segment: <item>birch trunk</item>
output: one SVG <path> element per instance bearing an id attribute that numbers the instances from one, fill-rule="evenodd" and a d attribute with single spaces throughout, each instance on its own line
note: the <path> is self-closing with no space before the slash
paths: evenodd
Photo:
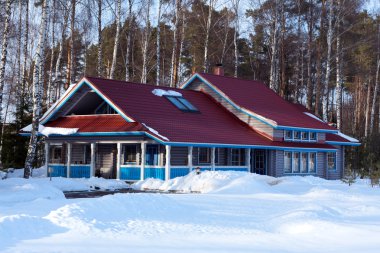
<path id="1" fill-rule="evenodd" d="M 129 0 L 128 13 L 129 13 L 128 18 L 129 18 L 128 25 L 127 40 L 127 47 L 125 60 L 126 72 L 125 80 L 128 81 L 130 80 L 130 72 L 129 74 L 130 68 L 130 62 L 131 42 L 132 24 L 132 19 L 133 19 L 132 15 L 132 11 L 133 1 L 131 0 Z"/>
<path id="2" fill-rule="evenodd" d="M 44 0 L 43 3 L 42 10 L 41 23 L 39 33 L 39 39 L 35 56 L 35 66 L 33 74 L 33 109 L 32 128 L 30 140 L 26 159 L 25 164 L 24 177 L 29 178 L 32 174 L 33 164 L 36 153 L 39 122 L 41 110 L 41 102 L 43 86 L 44 56 L 44 48 L 47 36 L 46 35 L 47 18 L 48 6 L 48 0 Z"/>
<path id="3" fill-rule="evenodd" d="M 329 3 L 328 23 L 327 42 L 327 52 L 326 67 L 326 71 L 324 83 L 323 88 L 323 96 L 322 103 L 323 111 L 322 115 L 323 117 L 323 121 L 327 122 L 328 120 L 328 104 L 329 88 L 329 84 L 331 68 L 330 62 L 331 62 L 332 41 L 333 33 L 332 21 L 333 19 L 333 0 L 330 0 Z"/>
<path id="4" fill-rule="evenodd" d="M 116 22 L 115 20 L 116 26 L 116 31 L 114 44 L 113 53 L 112 63 L 109 77 L 110 79 L 114 79 L 115 68 L 116 68 L 117 53 L 119 45 L 120 35 L 120 29 L 121 11 L 121 0 L 119 0 L 117 1 L 116 14 Z"/>
<path id="5" fill-rule="evenodd" d="M 315 97 L 314 114 L 319 117 L 320 115 L 321 94 L 322 78 L 322 74 L 321 55 L 322 47 L 321 40 L 318 40 L 316 50 L 317 50 L 316 55 L 317 53 L 316 62 L 316 78 Z M 326 14 L 325 1 L 326 0 L 323 0 L 322 3 L 321 15 L 320 22 L 320 37 L 323 37 L 325 33 L 325 28 L 324 22 Z"/>
<path id="6" fill-rule="evenodd" d="M 209 65 L 208 58 L 208 54 L 209 40 L 211 25 L 212 17 L 212 13 L 214 6 L 215 0 L 209 0 L 209 7 L 208 18 L 206 24 L 206 30 L 204 46 L 204 60 L 203 67 L 206 73 L 208 72 Z"/>
<path id="7" fill-rule="evenodd" d="M 370 106 L 371 87 L 371 80 L 369 80 L 367 84 L 367 97 L 366 101 L 365 116 L 365 134 L 364 132 L 365 137 L 368 137 L 369 128 Z"/>
<path id="8" fill-rule="evenodd" d="M 313 26 L 314 28 L 313 21 L 313 0 L 310 0 L 309 4 L 308 19 L 309 17 L 308 24 L 308 39 L 307 60 L 307 75 L 308 73 L 307 80 L 307 87 L 306 106 L 308 110 L 312 110 L 313 87 L 312 80 L 312 64 L 311 60 L 312 56 L 313 38 Z"/>
<path id="9" fill-rule="evenodd" d="M 157 29 L 156 48 L 156 85 L 160 85 L 160 30 L 161 14 L 162 0 L 158 0 L 157 19 Z"/>
<path id="10" fill-rule="evenodd" d="M 98 15 L 97 19 L 98 25 L 98 57 L 97 61 L 98 61 L 97 67 L 97 71 L 98 77 L 102 77 L 103 75 L 103 59 L 102 40 L 102 0 L 98 0 Z"/>
<path id="11" fill-rule="evenodd" d="M 187 12 L 183 11 L 182 14 L 182 21 L 180 45 L 179 53 L 178 58 L 178 76 L 179 76 L 178 80 L 181 84 L 183 81 L 184 77 L 183 73 L 184 71 L 183 64 L 181 64 L 181 59 L 183 55 L 184 48 L 185 34 L 185 20 L 186 18 L 185 13 Z"/>
<path id="12" fill-rule="evenodd" d="M 51 96 L 52 91 L 52 87 L 53 77 L 54 73 L 53 72 L 54 51 L 55 45 L 55 11 L 56 7 L 55 4 L 55 0 L 53 0 L 52 5 L 53 9 L 52 24 L 52 33 L 51 31 L 52 39 L 51 57 L 50 64 L 49 77 L 47 89 L 47 93 L 46 102 L 47 108 L 49 108 L 51 104 L 52 100 L 52 94 Z"/>
<path id="13" fill-rule="evenodd" d="M 273 10 L 273 17 L 271 31 L 271 46 L 270 75 L 270 82 L 269 84 L 270 88 L 276 92 L 278 91 L 278 1 L 280 0 L 275 0 Z"/>
<path id="14" fill-rule="evenodd" d="M 342 119 L 342 85 L 343 81 L 341 72 L 342 70 L 342 63 L 341 65 L 342 55 L 341 39 L 340 32 L 340 15 L 338 15 L 337 20 L 338 18 L 337 22 L 336 35 L 337 33 L 336 42 L 336 109 L 337 127 L 340 131 L 342 123 L 341 121 Z M 340 0 L 337 2 L 338 6 L 338 12 L 340 12 L 341 5 L 341 1 Z M 368 102 L 368 107 L 369 105 L 369 100 Z"/>
<path id="15" fill-rule="evenodd" d="M 298 45 L 296 62 L 295 77 L 295 101 L 298 102 L 299 102 L 300 80 L 300 68 L 301 52 L 302 48 L 301 35 L 301 0 L 298 0 L 297 3 L 298 14 L 297 23 L 297 33 Z"/>
<path id="16" fill-rule="evenodd" d="M 27 70 L 26 72 L 27 66 L 28 52 L 29 22 L 29 1 L 26 1 L 25 12 L 25 28 L 24 41 L 24 45 L 23 52 L 24 56 L 22 68 L 21 88 L 20 97 L 19 120 L 24 118 L 24 109 L 23 107 L 25 103 L 25 96 L 26 80 L 26 76 Z"/>
<path id="17" fill-rule="evenodd" d="M 144 33 L 143 31 L 142 52 L 142 68 L 141 83 L 146 83 L 147 81 L 148 70 L 147 72 L 148 65 L 147 67 L 148 61 L 148 49 L 149 41 L 151 30 L 149 18 L 150 18 L 150 14 L 151 0 L 148 0 L 147 5 L 147 9 L 145 19 L 146 25 Z"/>
<path id="18" fill-rule="evenodd" d="M 179 17 L 180 7 L 181 3 L 180 0 L 175 0 L 175 21 L 173 29 L 173 41 L 172 56 L 171 63 L 170 82 L 170 87 L 174 87 L 176 86 L 177 78 L 177 66 L 176 62 L 177 56 L 178 34 L 178 29 Z"/>
<path id="19" fill-rule="evenodd" d="M 375 84 L 372 102 L 371 112 L 370 119 L 370 131 L 371 135 L 373 133 L 376 107 L 376 103 L 378 95 L 379 84 L 379 80 L 380 62 L 380 26 L 378 23 L 377 26 L 377 33 L 378 31 L 377 38 L 377 62 L 376 67 Z"/>
<path id="20" fill-rule="evenodd" d="M 68 59 L 67 74 L 67 78 L 66 89 L 71 85 L 69 84 L 73 83 L 74 77 L 73 79 L 74 71 L 74 40 L 75 20 L 75 14 L 76 4 L 76 0 L 71 0 L 71 16 L 70 35 L 70 39 L 68 53 Z"/>
<path id="21" fill-rule="evenodd" d="M 234 66 L 234 77 L 238 77 L 238 73 L 239 57 L 238 46 L 238 42 L 239 24 L 239 4 L 240 0 L 234 0 L 233 2 L 234 6 L 235 18 L 235 23 L 234 42 L 234 55 L 235 59 Z"/>

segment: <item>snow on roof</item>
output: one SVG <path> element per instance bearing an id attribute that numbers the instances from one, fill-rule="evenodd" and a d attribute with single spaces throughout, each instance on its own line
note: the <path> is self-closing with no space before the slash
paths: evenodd
<path id="1" fill-rule="evenodd" d="M 182 97 L 182 94 L 179 92 L 171 90 L 155 89 L 151 92 L 155 95 L 158 96 L 162 97 L 160 96 L 173 96 Z"/>
<path id="2" fill-rule="evenodd" d="M 142 125 L 144 125 L 149 131 L 158 136 L 167 141 L 168 141 L 170 140 L 166 137 L 160 134 L 159 133 L 158 131 L 152 128 L 147 126 L 146 124 L 142 123 Z"/>
<path id="3" fill-rule="evenodd" d="M 305 114 L 311 117 L 312 118 L 313 118 L 321 122 L 325 122 L 319 118 L 313 114 L 312 114 L 308 112 L 302 112 Z"/>
<path id="4" fill-rule="evenodd" d="M 347 139 L 348 140 L 351 142 L 358 142 L 360 141 L 356 139 L 347 135 L 346 135 L 339 131 L 337 134 L 338 135 L 343 138 Z"/>
<path id="5" fill-rule="evenodd" d="M 52 127 L 44 127 L 43 125 L 39 125 L 38 130 L 39 133 L 45 136 L 48 136 L 53 134 L 62 135 L 70 135 L 75 133 L 80 129 L 76 128 L 70 128 Z M 31 124 L 21 129 L 21 131 L 26 132 L 31 132 L 32 130 L 32 124 Z"/>

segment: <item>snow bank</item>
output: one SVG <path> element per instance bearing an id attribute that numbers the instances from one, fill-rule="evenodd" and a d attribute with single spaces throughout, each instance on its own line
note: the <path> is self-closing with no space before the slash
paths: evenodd
<path id="1" fill-rule="evenodd" d="M 52 127 L 44 127 L 40 133 L 46 136 L 55 135 L 53 134 L 60 135 L 69 135 L 74 134 L 80 129 L 78 128 L 70 128 Z"/>
<path id="2" fill-rule="evenodd" d="M 189 193 L 194 192 L 200 193 L 235 194 L 279 193 L 280 194 L 305 194 L 318 192 L 321 187 L 326 187 L 333 191 L 367 191 L 370 184 L 368 180 L 359 180 L 351 187 L 339 180 L 326 180 L 318 177 L 310 176 L 292 176 L 277 178 L 243 172 L 225 171 L 205 171 L 198 175 L 194 172 L 182 177 L 179 177 L 166 181 L 151 178 L 134 183 L 131 187 L 137 190 L 146 190 L 168 192 L 174 191 L 175 192 Z"/>
<path id="3" fill-rule="evenodd" d="M 168 90 L 158 89 L 154 89 L 152 92 L 154 95 L 162 97 L 160 96 L 174 96 L 181 97 L 182 95 L 181 93 L 173 90 Z"/>
<path id="4" fill-rule="evenodd" d="M 141 124 L 143 125 L 152 133 L 158 136 L 167 141 L 168 141 L 170 140 L 166 137 L 160 134 L 159 133 L 158 131 L 148 126 L 144 123 Z"/>

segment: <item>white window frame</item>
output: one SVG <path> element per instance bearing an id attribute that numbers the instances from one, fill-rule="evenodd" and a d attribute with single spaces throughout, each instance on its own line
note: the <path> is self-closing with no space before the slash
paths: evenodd
<path id="1" fill-rule="evenodd" d="M 337 169 L 337 152 L 327 152 L 326 155 L 326 160 L 327 164 L 326 164 L 328 171 L 336 171 Z M 329 165 L 329 155 L 332 154 L 332 156 L 334 159 L 334 168 L 330 168 Z"/>
<path id="2" fill-rule="evenodd" d="M 316 174 L 317 172 L 317 160 L 318 152 L 314 151 L 309 152 L 291 151 L 284 151 L 284 174 L 290 174 L 288 175 L 294 174 L 301 175 Z M 291 170 L 289 171 L 285 171 L 286 157 L 286 153 L 290 153 L 291 165 Z M 310 170 L 310 166 L 311 154 L 314 154 L 314 169 L 316 170 L 312 171 Z M 305 153 L 306 155 L 306 170 L 303 171 L 303 166 L 302 157 Z M 295 159 L 295 156 L 296 152 L 299 156 L 298 161 L 298 166 L 299 170 L 297 171 L 294 169 L 296 168 L 295 164 L 297 159 Z"/>
<path id="3" fill-rule="evenodd" d="M 302 131 L 288 130 L 284 130 L 284 139 L 285 141 L 300 142 L 317 142 L 318 138 L 317 132 L 311 131 Z M 312 139 L 310 138 L 312 133 L 315 134 L 315 139 Z M 287 137 L 287 133 L 290 132 L 291 132 L 291 138 Z M 299 134 L 299 138 L 295 138 L 296 134 Z M 307 136 L 307 138 L 302 137 L 305 133 Z"/>

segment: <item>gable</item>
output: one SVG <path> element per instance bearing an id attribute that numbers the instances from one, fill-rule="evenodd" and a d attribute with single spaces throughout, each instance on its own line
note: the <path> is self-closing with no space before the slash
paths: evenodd
<path id="1" fill-rule="evenodd" d="M 122 117 L 128 122 L 134 122 L 134 120 L 123 112 L 112 100 L 106 96 L 89 82 L 85 77 L 67 91 L 42 117 L 40 120 L 42 125 L 49 121 L 53 121 L 58 118 L 70 115 L 83 115 L 100 114 L 95 111 L 102 106 L 107 105 L 113 112 L 110 114 L 118 114 Z"/>

